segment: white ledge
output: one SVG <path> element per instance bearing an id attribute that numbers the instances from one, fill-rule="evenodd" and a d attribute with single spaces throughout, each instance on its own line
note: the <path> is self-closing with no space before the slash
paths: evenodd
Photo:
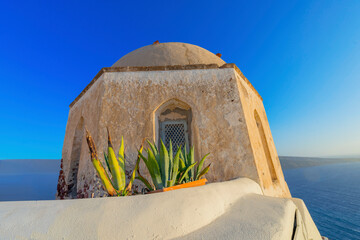
<path id="1" fill-rule="evenodd" d="M 263 196 L 258 184 L 246 177 L 221 183 L 214 183 L 204 186 L 148 195 L 139 195 L 128 197 L 121 197 L 69 200 L 6 202 L 0 203 L 0 235 L 2 239 L 157 239 L 171 239 L 175 238 L 196 239 L 203 235 L 207 239 L 216 239 L 220 236 L 229 236 L 225 239 L 290 239 L 292 234 L 296 205 L 290 200 Z"/>

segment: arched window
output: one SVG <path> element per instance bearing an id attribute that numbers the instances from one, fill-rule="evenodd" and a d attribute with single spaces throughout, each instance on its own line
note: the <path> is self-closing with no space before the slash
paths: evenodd
<path id="1" fill-rule="evenodd" d="M 160 106 L 155 112 L 155 124 L 156 140 L 160 145 L 160 138 L 168 148 L 171 139 L 173 149 L 177 149 L 178 145 L 182 147 L 186 146 L 188 150 L 191 143 L 191 125 L 192 115 L 190 106 L 183 102 L 179 100 L 175 99 L 171 99 Z"/>
<path id="2" fill-rule="evenodd" d="M 255 109 L 254 114 L 254 115 L 256 123 L 261 140 L 262 145 L 265 155 L 265 157 L 267 161 L 267 166 L 269 170 L 271 177 L 272 181 L 276 181 L 277 179 L 277 177 L 275 169 L 271 156 L 268 144 L 266 137 L 261 120 L 259 115 Z"/>
<path id="3" fill-rule="evenodd" d="M 68 189 L 69 193 L 69 197 L 74 198 L 76 198 L 77 194 L 77 178 L 79 166 L 82 144 L 84 133 L 84 122 L 83 117 L 81 117 L 75 130 L 75 132 L 73 140 L 73 144 L 71 153 L 70 164 L 70 169 L 68 179 L 69 188 Z"/>

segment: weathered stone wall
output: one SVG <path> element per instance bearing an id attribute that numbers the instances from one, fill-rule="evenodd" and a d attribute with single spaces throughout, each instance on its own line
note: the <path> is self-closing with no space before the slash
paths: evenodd
<path id="1" fill-rule="evenodd" d="M 252 155 L 257 167 L 258 175 L 260 179 L 259 183 L 263 189 L 265 195 L 284 197 L 291 197 L 286 181 L 285 183 L 284 177 L 273 139 L 268 121 L 262 100 L 250 85 L 246 83 L 247 80 L 239 70 L 235 68 L 236 76 L 245 118 L 252 151 Z M 271 176 L 269 163 L 267 162 L 266 155 L 264 148 L 255 118 L 255 111 L 258 112 L 265 135 L 270 155 L 270 159 L 272 162 L 277 179 L 273 180 Z"/>
<path id="2" fill-rule="evenodd" d="M 100 141 L 98 145 L 104 145 L 100 148 L 105 149 L 106 139 L 106 125 L 110 128 L 115 146 L 119 146 L 122 135 L 126 143 L 126 153 L 131 166 L 135 162 L 138 147 L 144 137 L 155 141 L 155 110 L 165 102 L 171 99 L 177 99 L 189 105 L 192 111 L 191 141 L 195 146 L 195 155 L 197 159 L 209 152 L 211 153 L 207 161 L 212 163 L 211 169 L 207 175 L 209 181 L 222 181 L 241 176 L 246 176 L 257 181 L 255 165 L 248 157 L 251 153 L 251 149 L 247 147 L 246 127 L 236 83 L 232 69 L 210 69 L 208 70 L 191 70 L 147 72 L 104 73 L 104 82 L 105 88 L 100 123 Z"/>
<path id="3" fill-rule="evenodd" d="M 175 99 L 185 103 L 191 107 L 192 116 L 191 127 L 191 141 L 195 148 L 195 157 L 199 160 L 201 156 L 211 152 L 206 163 L 213 163 L 206 178 L 211 182 L 228 180 L 238 177 L 248 177 L 259 183 L 262 187 L 266 195 L 277 196 L 287 196 L 288 191 L 278 159 L 271 135 L 261 97 L 236 68 L 236 66 L 227 64 L 228 66 L 221 68 L 195 69 L 187 68 L 177 69 L 170 67 L 158 67 L 157 71 L 126 71 L 122 68 L 117 70 L 111 68 L 101 71 L 76 101 L 71 105 L 64 143 L 63 151 L 64 173 L 69 185 L 71 179 L 69 166 L 75 130 L 79 120 L 83 117 L 85 126 L 91 133 L 94 139 L 101 159 L 107 144 L 107 138 L 106 127 L 108 127 L 112 136 L 114 146 L 117 151 L 120 144 L 121 135 L 124 137 L 128 172 L 133 168 L 137 155 L 137 151 L 144 137 L 156 142 L 156 121 L 155 112 L 163 104 L 171 99 Z M 93 192 L 98 196 L 104 194 L 90 160 L 88 149 L 84 138 L 82 142 L 81 153 L 78 175 L 78 197 L 90 197 Z M 264 152 L 262 147 L 253 113 L 255 108 L 260 115 L 268 139 L 270 151 L 277 171 L 278 181 L 273 183 L 269 177 L 269 171 L 265 166 Z"/>
<path id="4" fill-rule="evenodd" d="M 63 172 L 65 177 L 65 181 L 62 185 L 63 198 L 68 198 L 68 186 L 72 184 L 73 180 L 71 175 L 72 169 L 70 169 L 71 163 L 71 154 L 73 147 L 76 128 L 82 117 L 84 120 L 84 125 L 92 134 L 96 142 L 99 136 L 97 130 L 99 127 L 100 113 L 102 102 L 102 98 L 104 90 L 102 82 L 102 75 L 98 80 L 75 105 L 70 108 L 63 147 L 62 153 L 63 165 Z M 78 197 L 90 197 L 92 192 L 96 196 L 100 196 L 104 194 L 101 185 L 93 167 L 90 164 L 89 152 L 85 137 L 85 134 L 83 134 L 80 157 L 77 176 L 78 180 L 77 183 L 77 192 Z M 59 199 L 59 190 L 57 196 Z"/>

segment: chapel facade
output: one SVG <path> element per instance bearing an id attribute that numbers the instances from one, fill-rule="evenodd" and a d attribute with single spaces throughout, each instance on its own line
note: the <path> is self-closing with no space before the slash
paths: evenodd
<path id="1" fill-rule="evenodd" d="M 206 177 L 211 182 L 224 181 L 240 177 L 246 177 L 258 182 L 266 196 L 287 197 L 291 196 L 282 171 L 261 97 L 252 85 L 235 64 L 224 62 L 220 57 L 198 46 L 183 43 L 172 42 L 168 43 L 157 43 L 137 49 L 121 58 L 111 67 L 103 68 L 71 104 L 66 128 L 57 193 L 57 198 L 97 197 L 105 194 L 91 162 L 85 138 L 85 128 L 89 130 L 94 139 L 101 158 L 107 145 L 107 127 L 109 128 L 115 149 L 119 147 L 122 135 L 125 142 L 125 151 L 128 173 L 132 170 L 136 161 L 138 149 L 144 137 L 158 144 L 161 138 L 167 146 L 170 138 L 175 145 L 195 146 L 195 157 L 198 159 L 205 154 L 210 153 L 206 161 L 212 165 Z M 145 167 L 141 170 L 146 174 Z"/>

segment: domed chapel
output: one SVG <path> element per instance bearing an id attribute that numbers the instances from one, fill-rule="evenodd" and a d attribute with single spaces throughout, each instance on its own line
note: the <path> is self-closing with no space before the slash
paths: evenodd
<path id="1" fill-rule="evenodd" d="M 138 155 L 138 149 L 143 139 L 146 138 L 158 144 L 161 138 L 167 146 L 171 138 L 174 145 L 195 146 L 195 158 L 199 159 L 203 155 L 210 153 L 205 163 L 213 163 L 206 177 L 211 182 L 224 181 L 241 177 L 252 179 L 259 184 L 265 196 L 290 197 L 290 193 L 282 171 L 261 97 L 256 90 L 235 64 L 223 61 L 220 54 L 216 55 L 198 46 L 179 42 L 156 43 L 135 50 L 121 58 L 110 67 L 103 68 L 76 98 L 71 102 L 63 147 L 57 194 L 58 199 L 70 198 L 97 197 L 106 194 L 90 160 L 90 156 L 85 137 L 85 126 L 93 137 L 101 158 L 107 146 L 107 126 L 110 131 L 115 149 L 118 150 L 122 135 L 125 142 L 126 165 L 129 172 L 133 169 Z M 141 169 L 146 176 L 146 171 L 143 166 Z"/>

